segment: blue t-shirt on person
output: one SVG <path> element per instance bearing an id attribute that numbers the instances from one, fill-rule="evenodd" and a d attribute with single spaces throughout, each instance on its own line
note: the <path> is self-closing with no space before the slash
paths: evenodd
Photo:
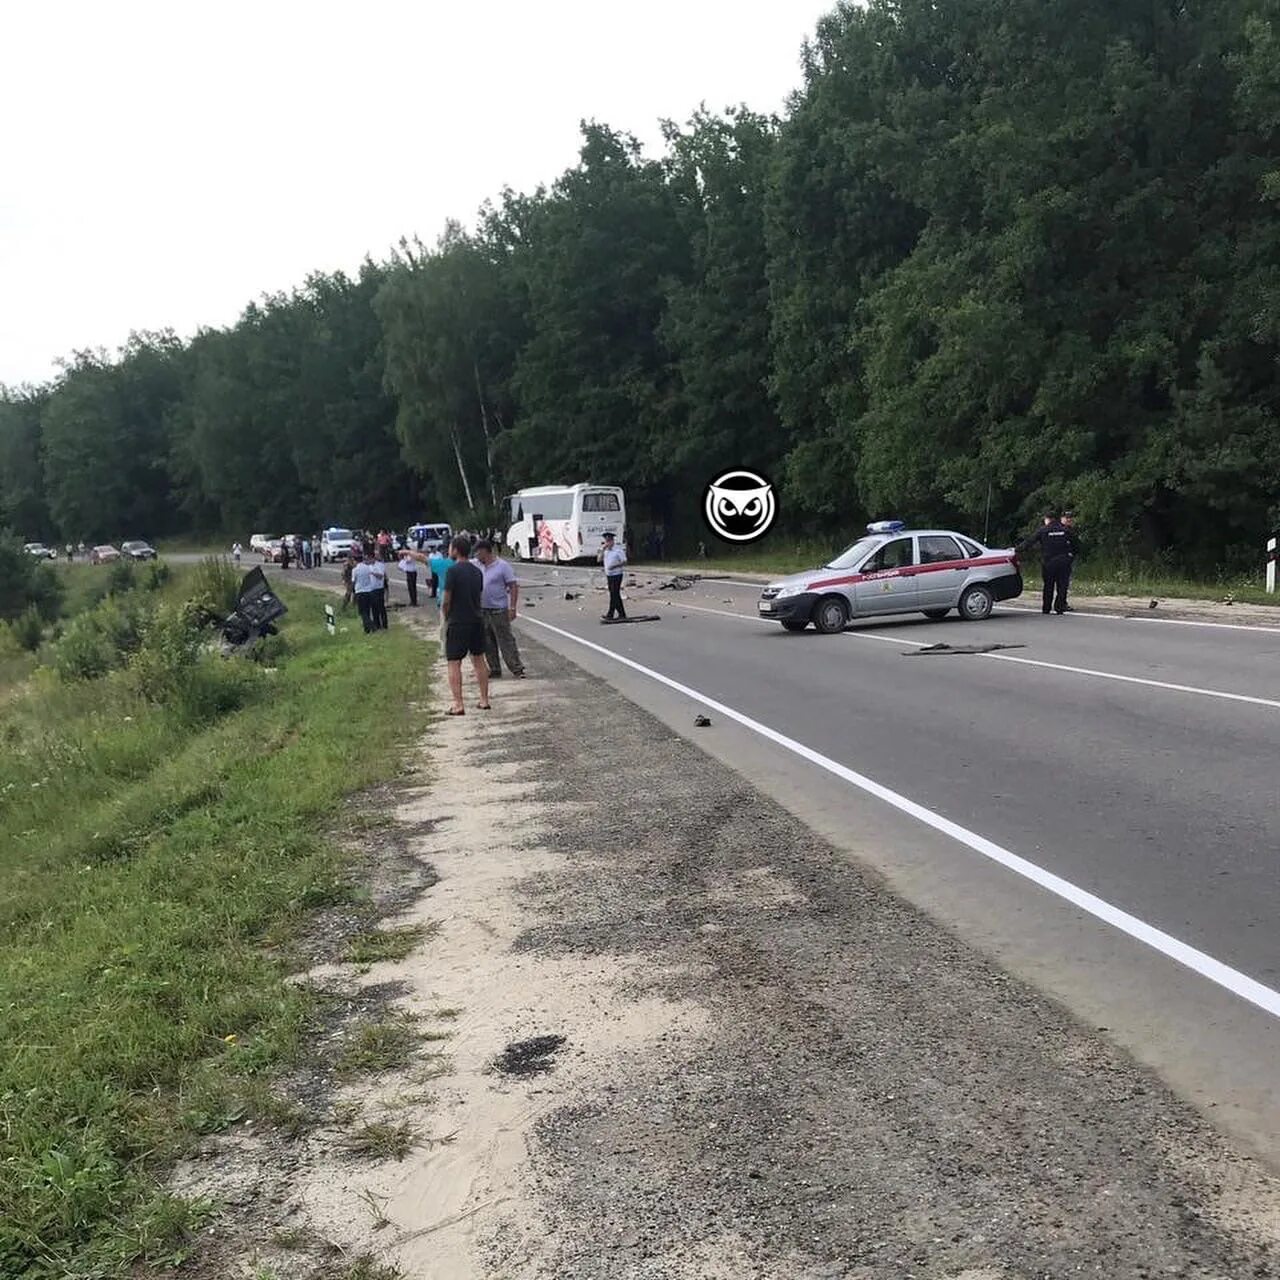
<path id="1" fill-rule="evenodd" d="M 452 558 L 442 555 L 431 555 L 428 562 L 430 571 L 437 579 L 438 585 L 442 591 L 445 577 L 454 562 Z"/>

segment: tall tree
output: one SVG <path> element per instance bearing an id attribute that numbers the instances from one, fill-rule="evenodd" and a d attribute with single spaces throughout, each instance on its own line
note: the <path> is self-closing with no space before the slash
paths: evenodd
<path id="1" fill-rule="evenodd" d="M 62 535 L 72 540 L 130 537 L 153 537 L 173 531 L 178 523 L 169 485 L 169 423 L 181 396 L 183 347 L 171 333 L 133 334 L 114 362 L 103 353 L 78 352 L 51 390 L 41 415 L 45 489 L 51 514 Z"/>
<path id="2" fill-rule="evenodd" d="M 739 107 L 720 118 L 701 110 L 683 131 L 668 125 L 668 180 L 689 257 L 688 275 L 671 281 L 660 332 L 673 360 L 680 385 L 676 412 L 665 416 L 650 442 L 654 465 L 665 471 L 665 499 L 661 513 L 669 526 L 679 511 L 693 527 L 701 486 L 720 470 L 747 464 L 771 473 L 779 467 L 787 450 L 768 391 L 770 357 L 765 202 L 775 143 L 776 122 Z"/>
<path id="3" fill-rule="evenodd" d="M 669 460 L 652 447 L 654 439 L 668 437 L 679 408 L 677 371 L 660 333 L 671 283 L 689 278 L 689 248 L 662 165 L 643 159 L 635 139 L 592 123 L 586 126 L 579 165 L 562 175 L 545 198 L 533 203 L 513 262 L 528 292 L 530 337 L 520 352 L 514 384 L 521 411 L 506 454 L 512 481 L 518 484 L 582 480 L 624 484 L 644 494 L 665 482 L 670 474 Z"/>
<path id="4" fill-rule="evenodd" d="M 41 416 L 48 397 L 48 389 L 27 387 L 15 389 L 0 388 L 0 527 L 6 526 L 19 532 L 28 539 L 52 539 L 56 532 L 45 495 L 41 430 Z"/>
<path id="5" fill-rule="evenodd" d="M 516 355 L 525 336 L 522 300 L 504 246 L 490 234 L 469 235 L 452 223 L 432 253 L 406 242 L 375 304 L 383 325 L 387 383 L 398 400 L 397 430 L 407 455 L 421 472 L 431 478 L 433 489 L 447 511 L 494 514 L 498 505 L 503 438 L 513 422 L 512 379 Z"/>

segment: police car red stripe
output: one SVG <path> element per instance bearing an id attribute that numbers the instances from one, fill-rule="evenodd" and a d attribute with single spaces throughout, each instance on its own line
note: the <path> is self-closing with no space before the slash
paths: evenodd
<path id="1" fill-rule="evenodd" d="M 820 580 L 806 584 L 805 591 L 817 591 L 839 586 L 855 584 L 865 581 L 883 580 L 887 578 L 916 576 L 926 573 L 947 570 L 957 570 L 1006 564 L 1017 568 L 1016 556 L 1002 555 L 907 566 L 898 569 L 884 570 L 868 574 L 861 573 Z"/>

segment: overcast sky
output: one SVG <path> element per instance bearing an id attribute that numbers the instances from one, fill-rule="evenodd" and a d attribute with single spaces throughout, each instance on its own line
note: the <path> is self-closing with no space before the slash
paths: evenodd
<path id="1" fill-rule="evenodd" d="M 132 329 L 172 328 L 186 337 L 202 325 L 229 324 L 252 297 L 298 284 L 310 270 L 354 269 L 367 253 L 379 258 L 405 234 L 433 241 L 449 216 L 470 223 L 480 202 L 506 185 L 529 190 L 573 163 L 583 116 L 632 131 L 656 149 L 660 117 L 684 119 L 704 100 L 713 110 L 741 101 L 761 111 L 779 110 L 800 80 L 799 47 L 834 0 L 539 0 L 439 3 L 435 0 L 217 0 L 0 0 L 0 155 L 0 383 L 48 379 L 56 358 L 80 347 L 118 347 Z"/>

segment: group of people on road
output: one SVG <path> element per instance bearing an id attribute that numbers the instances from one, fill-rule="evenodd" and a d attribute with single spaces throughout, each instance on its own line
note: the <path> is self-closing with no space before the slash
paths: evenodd
<path id="1" fill-rule="evenodd" d="M 438 593 L 441 618 L 441 638 L 446 660 L 451 701 L 447 715 L 465 715 L 462 687 L 462 665 L 469 657 L 479 690 L 478 710 L 491 710 L 489 681 L 502 678 L 503 662 L 514 678 L 524 678 L 526 670 L 512 626 L 519 607 L 519 583 L 513 567 L 498 555 L 490 538 L 472 539 L 465 533 L 453 537 L 446 556 L 406 548 L 402 561 L 428 564 Z"/>
<path id="2" fill-rule="evenodd" d="M 519 607 L 519 583 L 512 565 L 497 555 L 493 541 L 487 538 L 474 540 L 466 533 L 455 536 L 447 549 L 432 551 L 406 546 L 400 549 L 394 564 L 404 578 L 409 608 L 419 607 L 418 580 L 421 572 L 429 582 L 429 598 L 438 602 L 441 621 L 441 643 L 445 653 L 452 702 L 449 715 L 465 714 L 462 692 L 462 665 L 470 657 L 479 687 L 479 709 L 490 710 L 489 681 L 501 678 L 503 662 L 514 678 L 524 678 L 525 667 L 512 626 Z M 389 563 L 385 556 L 386 544 L 375 541 L 354 547 L 342 569 L 346 592 L 344 607 L 354 602 L 366 634 L 388 628 Z"/>

